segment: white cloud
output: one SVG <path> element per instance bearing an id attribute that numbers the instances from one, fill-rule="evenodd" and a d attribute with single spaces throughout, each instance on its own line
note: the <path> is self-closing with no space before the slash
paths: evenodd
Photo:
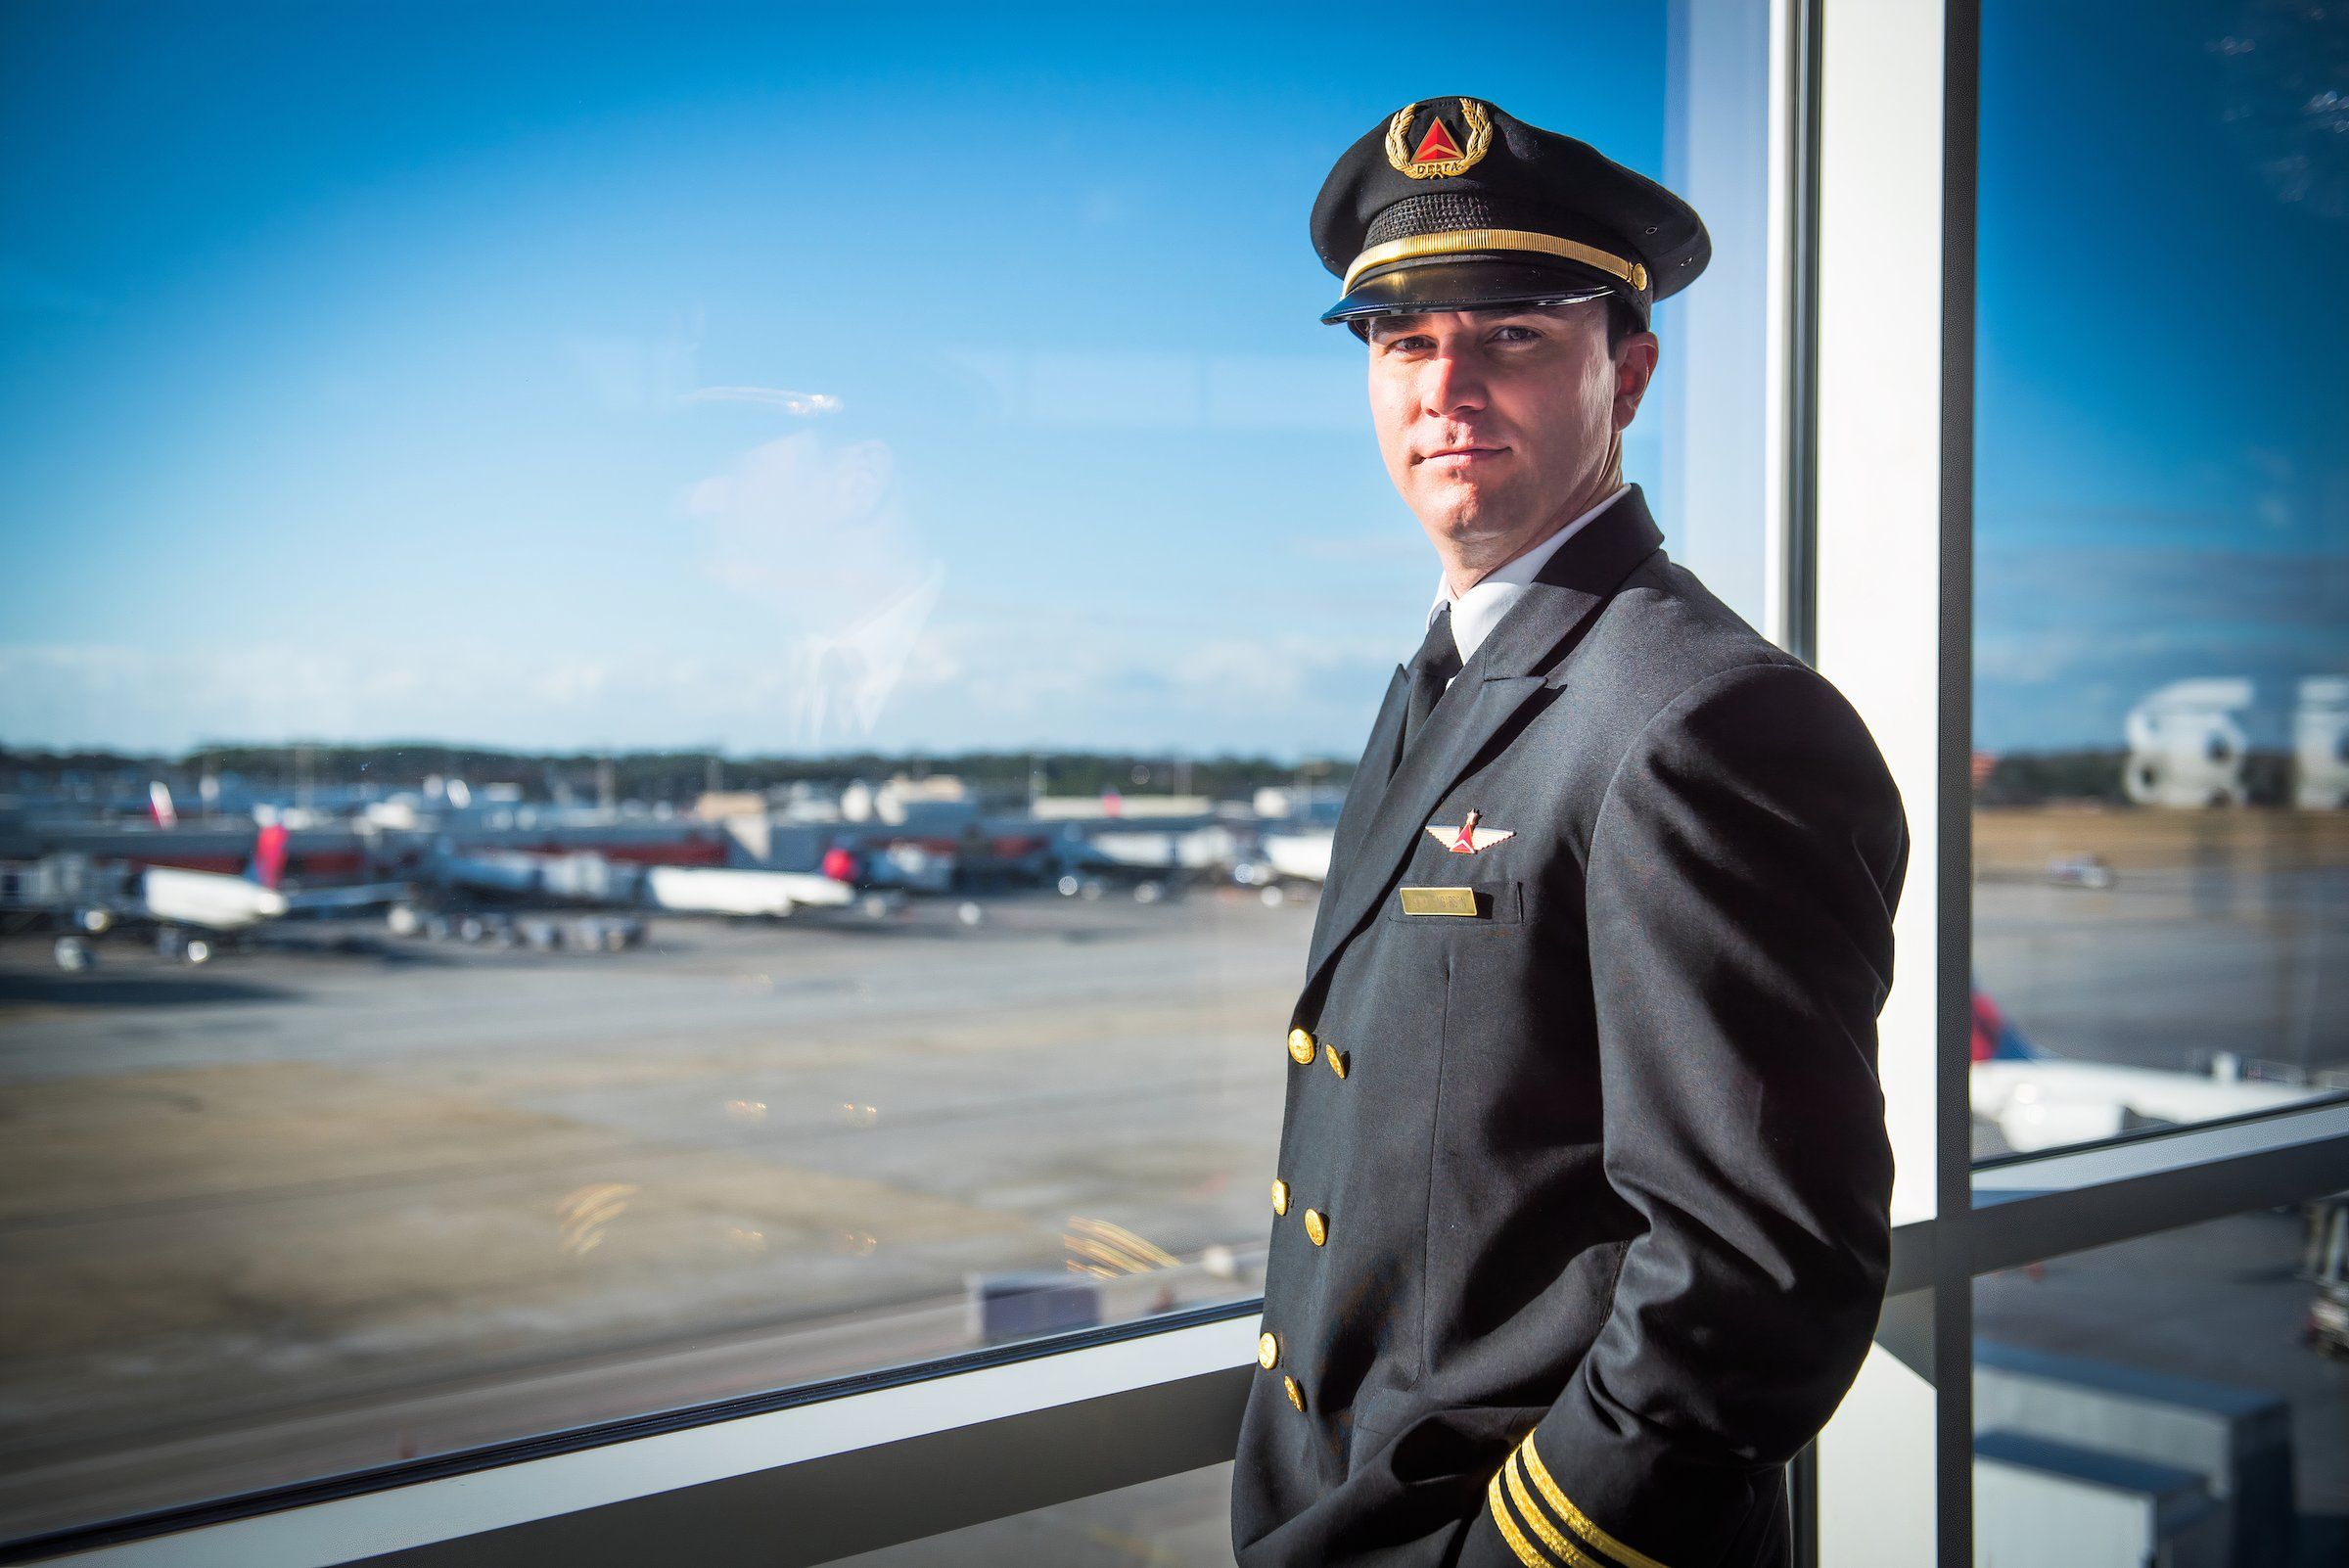
<path id="1" fill-rule="evenodd" d="M 776 389 L 747 387 L 707 387 L 698 389 L 687 394 L 685 400 L 690 403 L 736 402 L 778 408 L 795 415 L 809 416 L 838 412 L 843 406 L 843 399 L 836 394 L 803 392 Z"/>
<path id="2" fill-rule="evenodd" d="M 809 431 L 763 443 L 742 454 L 729 472 L 699 481 L 685 494 L 682 508 L 704 530 L 713 575 L 729 588 L 780 611 L 795 636 L 782 650 L 792 737 L 803 746 L 870 739 L 914 656 L 943 590 L 944 568 L 908 527 L 895 482 L 894 456 L 884 440 L 833 444 Z"/>

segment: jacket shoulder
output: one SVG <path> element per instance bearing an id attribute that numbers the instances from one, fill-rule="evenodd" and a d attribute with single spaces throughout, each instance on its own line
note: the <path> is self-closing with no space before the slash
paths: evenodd
<path id="1" fill-rule="evenodd" d="M 1593 724 L 1583 736 L 1604 735 L 1602 762 L 1610 787 L 1621 763 L 1635 751 L 1707 755 L 1721 766 L 1763 765 L 1779 751 L 1802 756 L 1807 766 L 1853 770 L 1866 777 L 1866 794 L 1898 798 L 1879 753 L 1861 716 L 1831 682 L 1799 658 L 1770 642 L 1689 572 L 1658 552 L 1626 579 L 1560 672 L 1579 700 L 1571 708 Z"/>
<path id="2" fill-rule="evenodd" d="M 1748 669 L 1811 670 L 1803 661 L 1768 640 L 1691 573 L 1659 551 L 1627 577 L 1570 659 L 1567 680 L 1588 694 L 1600 694 L 1617 707 L 1616 722 L 1634 733 L 1650 718 L 1728 672 Z"/>

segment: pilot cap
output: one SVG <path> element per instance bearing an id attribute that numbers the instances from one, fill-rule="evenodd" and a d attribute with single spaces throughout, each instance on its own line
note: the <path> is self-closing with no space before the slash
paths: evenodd
<path id="1" fill-rule="evenodd" d="M 1342 280 L 1342 297 L 1319 319 L 1356 324 L 1380 315 L 1575 301 L 1613 295 L 1628 301 L 1644 327 L 1652 304 L 1691 283 L 1710 259 L 1710 240 L 1695 209 L 1672 192 L 1573 138 L 1533 126 L 1477 98 L 1444 97 L 1408 103 L 1363 136 L 1341 157 L 1318 194 L 1310 222 L 1313 246 L 1324 265 Z"/>

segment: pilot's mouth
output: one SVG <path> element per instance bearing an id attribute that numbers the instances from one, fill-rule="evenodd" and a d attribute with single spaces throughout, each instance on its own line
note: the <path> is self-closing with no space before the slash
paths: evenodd
<path id="1" fill-rule="evenodd" d="M 1504 447 L 1475 445 L 1447 448 L 1421 455 L 1416 461 L 1454 467 L 1468 466 L 1477 460 L 1498 455 L 1508 449 Z"/>

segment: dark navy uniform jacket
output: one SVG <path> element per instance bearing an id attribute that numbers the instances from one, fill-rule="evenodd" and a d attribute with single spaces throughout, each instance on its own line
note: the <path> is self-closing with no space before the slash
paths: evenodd
<path id="1" fill-rule="evenodd" d="M 1876 1020 L 1892 979 L 1892 925 L 1909 846 L 1898 791 L 1860 717 L 1823 677 L 1760 636 L 1660 549 L 1661 537 L 1635 486 L 1565 543 L 1489 635 L 1399 758 L 1408 680 L 1397 671 L 1339 823 L 1292 1037 L 1260 1359 L 1234 1467 L 1233 1541 L 1243 1568 L 1344 1564 L 1686 1568 L 1780 1563 L 1789 1551 L 1783 1465 L 1822 1425 L 1854 1378 L 1873 1331 L 1888 1265 L 1891 1161 L 1875 1069 Z M 1457 832 L 1470 813 L 1501 838 L 1463 853 Z"/>

